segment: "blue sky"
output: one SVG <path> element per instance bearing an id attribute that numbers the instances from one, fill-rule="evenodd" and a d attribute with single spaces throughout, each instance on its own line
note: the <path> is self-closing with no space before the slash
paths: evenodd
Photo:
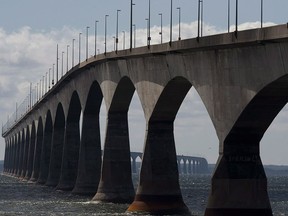
<path id="1" fill-rule="evenodd" d="M 89 43 L 93 46 L 94 21 L 99 19 L 99 44 L 100 52 L 103 51 L 103 41 L 104 19 L 105 15 L 109 14 L 108 23 L 109 47 L 111 51 L 113 44 L 112 36 L 115 35 L 116 11 L 120 8 L 119 21 L 119 32 L 125 31 L 127 45 L 128 39 L 130 16 L 130 0 L 107 0 L 103 1 L 95 0 L 44 0 L 2 0 L 0 10 L 0 115 L 0 121 L 5 122 L 8 116 L 15 108 L 15 103 L 20 103 L 28 93 L 30 82 L 37 83 L 42 75 L 51 67 L 55 58 L 56 46 L 57 42 L 61 51 L 66 51 L 67 44 L 71 44 L 72 38 L 78 38 L 79 31 L 85 33 L 86 26 L 90 26 L 90 32 Z M 175 123 L 175 136 L 177 153 L 180 154 L 205 156 L 210 163 L 215 163 L 218 156 L 218 141 L 211 121 L 204 106 L 196 92 L 192 89 L 188 94 L 178 113 Z M 287 136 L 288 122 L 288 109 L 287 107 L 279 114 L 265 135 L 261 143 L 261 153 L 263 164 L 288 164 L 288 160 L 286 156 L 288 152 Z M 213 34 L 227 31 L 227 0 L 204 0 L 204 35 Z M 176 8 L 181 6 L 182 28 L 182 38 L 195 37 L 197 26 L 197 0 L 173 0 L 173 37 L 177 39 L 178 12 Z M 139 100 L 135 94 L 129 112 L 131 150 L 136 151 L 142 151 L 144 142 L 145 124 L 143 112 Z M 169 35 L 170 9 L 170 0 L 151 0 L 151 9 L 152 43 L 159 43 L 159 32 L 160 18 L 159 13 L 163 13 L 163 22 L 164 28 L 163 32 L 164 40 L 168 40 Z M 260 27 L 260 0 L 239 0 L 239 23 L 242 28 Z M 287 16 L 288 0 L 264 0 L 264 20 L 266 25 L 287 23 Z M 146 41 L 146 23 L 145 19 L 148 15 L 148 0 L 134 0 L 134 22 L 137 26 L 137 46 L 145 45 Z M 105 106 L 101 110 L 101 120 L 102 141 L 105 135 Z M 234 30 L 235 12 L 235 0 L 231 0 L 231 30 Z M 0 159 L 4 157 L 4 140 L 0 139 Z M 89 52 L 92 56 L 93 50 L 92 46 Z M 122 34 L 119 42 L 122 44 Z"/>

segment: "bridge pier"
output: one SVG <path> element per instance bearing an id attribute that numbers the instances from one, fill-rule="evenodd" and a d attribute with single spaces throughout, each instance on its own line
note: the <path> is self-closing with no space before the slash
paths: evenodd
<path id="1" fill-rule="evenodd" d="M 74 188 L 72 192 L 78 194 L 85 194 L 94 195 L 97 191 L 98 186 L 100 178 L 101 170 L 101 164 L 102 160 L 101 155 L 101 143 L 100 136 L 99 115 L 99 111 L 94 114 L 84 114 L 83 119 L 82 132 L 82 136 L 80 146 L 80 150 L 78 168 L 78 173 L 76 183 Z M 99 104 L 99 110 L 100 108 L 100 104 Z"/>
<path id="2" fill-rule="evenodd" d="M 93 199 L 95 201 L 111 202 L 120 203 L 128 203 L 132 201 L 135 194 L 131 174 L 131 159 L 130 155 L 129 132 L 128 126 L 127 111 L 122 113 L 109 113 L 108 115 L 105 141 L 103 158 L 101 178 L 98 188 L 97 192 Z"/>
<path id="3" fill-rule="evenodd" d="M 142 161 L 139 184 L 135 198 L 133 203 L 129 206 L 128 211 L 133 212 L 146 212 L 154 214 L 169 214 L 174 213 L 181 214 L 185 214 L 189 213 L 189 210 L 183 201 L 179 184 L 179 179 L 177 161 L 174 139 L 173 128 L 173 122 L 149 122 L 148 129 L 146 133 L 146 143 Z"/>
<path id="4" fill-rule="evenodd" d="M 259 155 L 259 151 L 247 151 L 247 147 L 242 149 L 237 146 L 233 146 L 232 151 L 226 151 L 219 157 L 215 172 L 212 178 L 212 186 L 207 207 L 205 212 L 205 216 L 250 216 L 272 216 L 272 212 L 267 191 L 267 180 L 263 166 Z"/>

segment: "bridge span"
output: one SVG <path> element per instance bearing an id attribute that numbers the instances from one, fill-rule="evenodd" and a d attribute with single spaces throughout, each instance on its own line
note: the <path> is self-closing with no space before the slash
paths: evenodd
<path id="1" fill-rule="evenodd" d="M 187 213 L 188 209 L 183 201 L 179 185 L 177 161 L 174 137 L 174 120 L 181 104 L 190 88 L 194 86 L 204 103 L 215 128 L 219 141 L 219 156 L 212 180 L 212 186 L 205 214 L 206 216 L 233 215 L 273 216 L 267 191 L 267 181 L 259 152 L 260 142 L 265 132 L 273 120 L 288 101 L 288 33 L 287 24 L 271 27 L 216 35 L 139 48 L 108 53 L 90 58 L 74 67 L 64 76 L 23 115 L 15 122 L 8 122 L 3 128 L 3 135 L 6 141 L 5 172 L 44 184 L 54 186 L 60 190 L 72 190 L 76 193 L 88 193 L 97 190 L 94 200 L 113 202 L 133 202 L 127 211 L 170 212 Z M 146 133 L 139 185 L 135 195 L 131 177 L 131 166 L 127 112 L 134 92 L 139 96 L 146 121 Z M 103 98 L 107 111 L 107 123 L 102 166 L 101 157 L 99 122 L 99 111 Z M 81 110 L 83 114 L 82 136 L 80 140 L 79 121 Z"/>

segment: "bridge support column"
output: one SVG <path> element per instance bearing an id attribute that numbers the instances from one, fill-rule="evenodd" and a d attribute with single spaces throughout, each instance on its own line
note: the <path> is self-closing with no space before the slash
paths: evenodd
<path id="1" fill-rule="evenodd" d="M 34 151 L 33 168 L 31 177 L 30 181 L 34 182 L 38 180 L 39 176 L 40 167 L 41 157 L 42 148 L 43 138 L 43 131 L 42 127 L 39 127 L 37 132 L 36 143 Z M 42 125 L 42 122 L 41 123 Z M 17 154 L 18 156 L 18 153 Z"/>
<path id="2" fill-rule="evenodd" d="M 227 151 L 219 156 L 215 172 L 212 178 L 212 187 L 208 202 L 207 208 L 205 214 L 205 216 L 250 216 L 272 216 L 272 212 L 267 191 L 267 181 L 265 173 L 259 154 L 259 150 L 257 151 L 250 152 L 244 149 L 239 149 L 239 146 L 234 147 L 234 151 Z"/>
<path id="3" fill-rule="evenodd" d="M 89 115 L 84 113 L 83 119 L 82 132 L 82 137 L 80 145 L 80 150 L 78 168 L 78 173 L 76 183 L 74 188 L 72 192 L 78 194 L 88 194 L 94 195 L 97 191 L 98 186 L 100 178 L 101 170 L 101 145 L 100 134 L 99 117 L 99 113 Z"/>
<path id="4" fill-rule="evenodd" d="M 55 124 L 53 132 L 51 155 L 49 168 L 49 172 L 47 180 L 45 184 L 47 186 L 57 186 L 57 185 L 59 182 L 61 170 L 62 158 L 64 138 L 65 124 L 62 126 Z"/>
<path id="5" fill-rule="evenodd" d="M 131 174 L 131 161 L 130 154 L 129 135 L 128 128 L 127 111 L 122 113 L 109 113 L 108 117 L 104 150 L 102 169 L 101 179 L 99 185 L 97 193 L 93 199 L 95 201 L 99 201 L 121 203 L 128 203 L 132 201 L 135 194 Z"/>
<path id="6" fill-rule="evenodd" d="M 179 184 L 179 180 L 176 154 L 173 130 L 173 122 L 149 122 L 148 129 L 146 133 L 146 142 L 141 169 L 139 184 L 134 202 L 129 206 L 128 211 L 135 212 L 148 212 L 154 214 L 185 214 L 189 213 L 189 210 L 183 201 Z"/>
<path id="7" fill-rule="evenodd" d="M 137 173 L 136 160 L 136 158 L 132 157 L 132 171 L 134 174 Z"/>
<path id="8" fill-rule="evenodd" d="M 77 172 L 79 155 L 80 140 L 79 123 L 79 117 L 77 116 L 76 118 L 72 118 L 73 120 L 74 121 L 69 121 L 67 120 L 65 132 L 65 137 L 64 142 L 63 153 L 61 169 L 61 173 L 59 182 L 56 188 L 58 190 L 70 191 L 74 188 L 77 176 Z"/>

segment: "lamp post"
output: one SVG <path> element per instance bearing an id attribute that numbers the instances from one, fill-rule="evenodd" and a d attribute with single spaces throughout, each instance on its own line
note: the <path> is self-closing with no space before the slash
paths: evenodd
<path id="1" fill-rule="evenodd" d="M 147 45 L 149 48 L 150 43 L 149 45 L 149 18 L 145 18 L 145 19 L 147 22 Z"/>
<path id="2" fill-rule="evenodd" d="M 228 27 L 228 34 L 230 31 L 230 0 L 228 0 L 228 24 L 227 29 Z"/>
<path id="3" fill-rule="evenodd" d="M 235 28 L 235 35 L 237 38 L 238 30 L 238 0 L 236 0 L 236 15 Z"/>
<path id="4" fill-rule="evenodd" d="M 88 59 L 88 36 L 89 32 L 88 32 L 90 27 L 88 25 L 86 28 L 86 62 Z M 67 54 L 68 56 L 68 53 Z M 68 72 L 68 69 L 67 70 Z"/>
<path id="5" fill-rule="evenodd" d="M 48 88 L 47 82 L 48 72 L 46 72 L 45 79 L 45 94 L 47 92 L 47 88 Z"/>
<path id="6" fill-rule="evenodd" d="M 133 41 L 132 43 L 133 39 L 132 35 L 133 29 L 133 7 L 135 4 L 134 5 L 133 0 L 131 0 L 130 9 L 130 52 L 132 49 Z"/>
<path id="7" fill-rule="evenodd" d="M 114 47 L 113 45 L 114 48 L 114 52 L 116 47 L 115 45 L 116 43 L 116 38 L 117 37 L 113 36 L 113 41 Z"/>
<path id="8" fill-rule="evenodd" d="M 64 53 L 66 52 L 62 51 L 62 68 L 61 66 L 62 70 L 61 69 L 62 73 L 62 77 L 63 75 L 63 68 L 64 62 L 63 64 L 64 60 L 63 61 L 64 57 Z"/>
<path id="9" fill-rule="evenodd" d="M 95 23 L 95 58 L 96 56 L 97 52 L 96 54 L 97 48 L 97 23 L 100 21 L 96 20 Z"/>
<path id="10" fill-rule="evenodd" d="M 203 35 L 203 16 L 204 4 L 204 0 L 201 0 L 201 38 Z"/>
<path id="11" fill-rule="evenodd" d="M 263 28 L 263 0 L 261 0 L 261 28 Z"/>
<path id="12" fill-rule="evenodd" d="M 68 71 L 68 64 L 69 66 L 68 58 L 69 54 L 68 56 L 69 46 L 68 44 L 67 47 L 67 60 L 66 64 L 67 62 L 66 67 L 67 67 L 66 74 Z"/>
<path id="13" fill-rule="evenodd" d="M 105 49 L 104 53 L 106 56 L 107 48 L 107 17 L 110 15 L 105 15 L 105 43 L 104 41 Z"/>
<path id="14" fill-rule="evenodd" d="M 118 26 L 119 16 L 119 12 L 122 10 L 117 10 L 117 14 L 116 27 L 116 53 L 118 49 L 118 40 L 119 42 L 118 35 Z"/>
<path id="15" fill-rule="evenodd" d="M 81 61 L 81 34 L 83 33 L 79 33 L 79 65 Z"/>
<path id="16" fill-rule="evenodd" d="M 51 68 L 49 68 L 49 88 L 50 90 L 51 77 Z"/>
<path id="17" fill-rule="evenodd" d="M 172 39 L 172 29 L 173 15 L 173 0 L 171 0 L 171 4 L 170 17 L 170 43 L 169 41 L 170 45 L 171 47 Z"/>
<path id="18" fill-rule="evenodd" d="M 58 52 L 58 43 L 57 45 L 57 49 L 56 62 L 56 84 L 58 81 L 58 59 L 59 61 Z"/>
<path id="19" fill-rule="evenodd" d="M 201 4 L 201 0 L 198 0 L 198 33 L 197 38 L 199 41 L 200 35 L 200 18 L 201 20 L 200 16 L 200 12 L 201 14 L 200 10 Z"/>
<path id="20" fill-rule="evenodd" d="M 149 0 L 149 10 L 148 25 L 148 49 L 150 47 L 151 39 L 151 33 L 150 35 L 151 29 L 151 0 Z"/>
<path id="21" fill-rule="evenodd" d="M 123 50 L 125 50 L 125 31 L 121 31 L 123 32 Z"/>
<path id="22" fill-rule="evenodd" d="M 179 16 L 179 31 L 178 40 L 181 40 L 181 8 L 179 7 L 177 7 L 177 9 L 179 13 L 178 12 Z"/>
<path id="23" fill-rule="evenodd" d="M 55 64 L 53 64 L 52 78 L 52 85 L 54 85 L 54 68 Z"/>
<path id="24" fill-rule="evenodd" d="M 163 28 L 163 24 L 162 13 L 159 13 L 160 19 L 160 27 L 161 25 L 159 34 L 161 39 L 161 45 L 163 42 L 163 30 L 162 32 Z"/>
<path id="25" fill-rule="evenodd" d="M 75 39 L 73 39 L 72 42 L 72 69 L 74 66 L 74 47 Z M 63 57 L 62 56 L 62 58 L 63 58 Z"/>
<path id="26" fill-rule="evenodd" d="M 134 30 L 134 48 L 136 48 L 136 24 L 133 24 Z"/>

